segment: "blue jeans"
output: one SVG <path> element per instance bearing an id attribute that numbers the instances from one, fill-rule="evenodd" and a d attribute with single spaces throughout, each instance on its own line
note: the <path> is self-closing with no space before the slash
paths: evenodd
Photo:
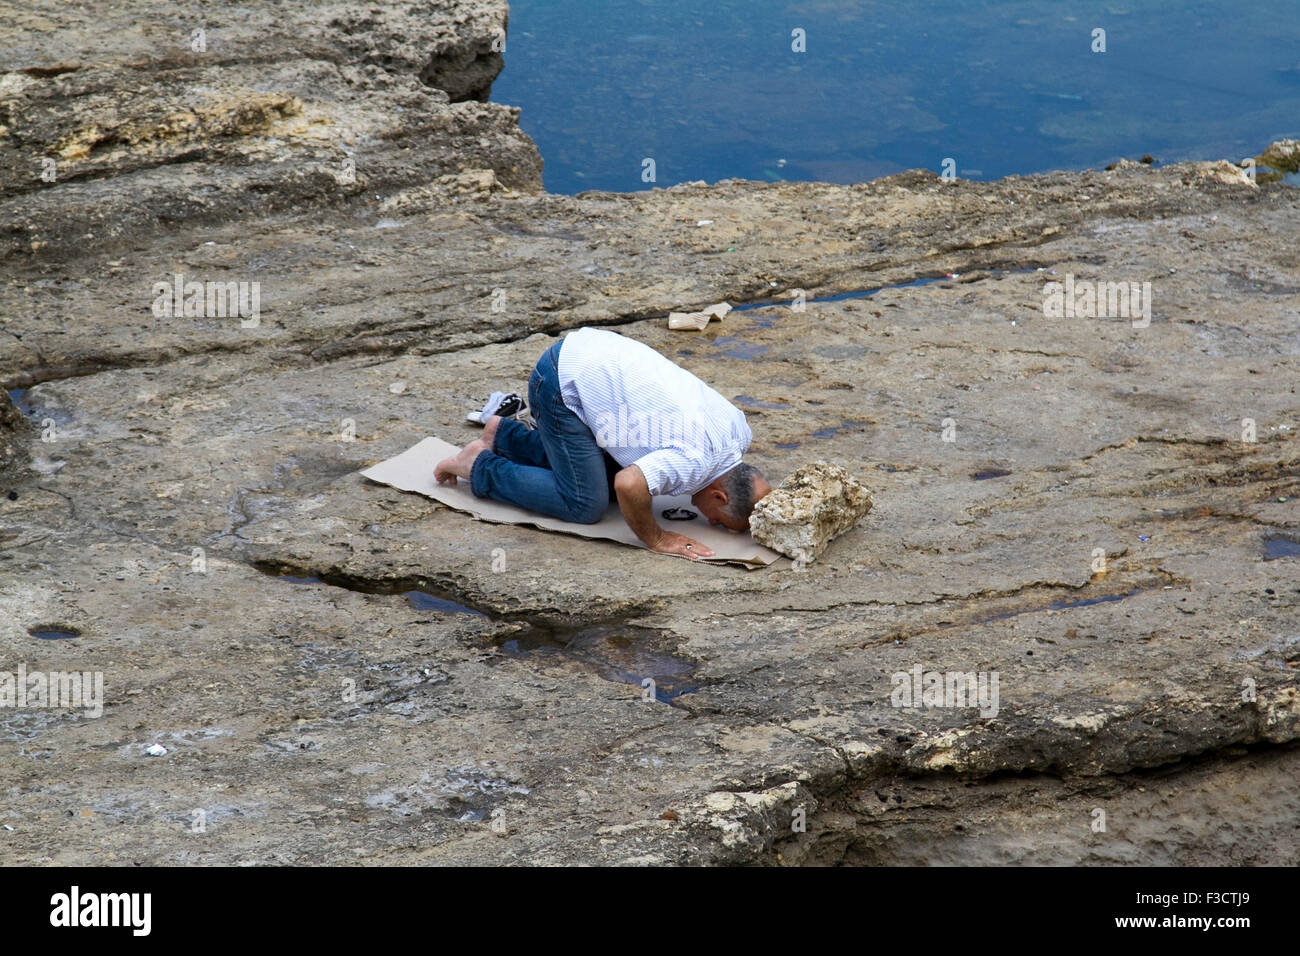
<path id="1" fill-rule="evenodd" d="M 613 497 L 613 477 L 622 467 L 598 445 L 594 433 L 562 401 L 558 377 L 558 357 L 562 342 L 555 343 L 540 357 L 530 378 L 527 399 L 537 427 L 534 431 L 514 419 L 502 418 L 498 424 L 491 450 L 479 454 L 469 475 L 473 493 L 566 521 L 591 524 L 603 518 Z"/>

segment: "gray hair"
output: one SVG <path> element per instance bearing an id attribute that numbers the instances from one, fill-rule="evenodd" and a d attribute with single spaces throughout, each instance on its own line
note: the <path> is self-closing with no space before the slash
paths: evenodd
<path id="1" fill-rule="evenodd" d="M 734 520 L 748 522 L 755 505 L 755 482 L 763 475 L 757 468 L 742 462 L 723 475 L 719 480 L 721 488 L 729 499 L 722 510 L 727 516 Z"/>

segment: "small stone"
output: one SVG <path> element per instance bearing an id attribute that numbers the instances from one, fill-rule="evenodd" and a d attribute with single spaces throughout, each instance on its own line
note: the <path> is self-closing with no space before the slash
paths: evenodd
<path id="1" fill-rule="evenodd" d="M 1239 185 L 1251 188 L 1258 188 L 1254 179 L 1242 168 L 1227 160 L 1218 160 L 1211 162 L 1200 162 L 1191 164 L 1195 171 L 1195 175 L 1200 178 L 1230 185 Z"/>
<path id="2" fill-rule="evenodd" d="M 756 541 L 790 558 L 811 562 L 824 551 L 831 540 L 854 527 L 873 505 L 869 492 L 841 466 L 826 461 L 817 461 L 793 472 L 774 490 L 757 503 L 751 516 L 751 531 Z"/>
<path id="3" fill-rule="evenodd" d="M 162 756 L 167 754 L 167 750 L 162 746 L 158 744 L 154 744 L 147 749 L 147 753 L 152 756 Z"/>

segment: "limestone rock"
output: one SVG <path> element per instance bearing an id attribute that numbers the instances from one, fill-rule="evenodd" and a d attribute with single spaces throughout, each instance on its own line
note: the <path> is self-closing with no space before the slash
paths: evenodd
<path id="1" fill-rule="evenodd" d="M 398 0 L 380 5 L 357 5 L 345 0 L 299 5 L 212 0 L 185 23 L 159 0 L 121 0 L 91 18 L 67 5 L 43 1 L 8 30 L 16 41 L 0 45 L 0 256 L 76 257 L 89 249 L 126 247 L 143 234 L 283 212 L 338 207 L 424 186 L 441 195 L 477 197 L 498 189 L 481 178 L 488 170 L 504 188 L 533 193 L 542 189 L 540 154 L 518 125 L 518 109 L 486 101 L 500 68 L 508 15 L 507 0 Z M 471 181 L 446 180 L 470 170 Z"/>
<path id="2" fill-rule="evenodd" d="M 1257 157 L 1259 162 L 1272 168 L 1292 173 L 1300 172 L 1300 141 L 1293 139 L 1283 139 L 1274 142 Z"/>
<path id="3" fill-rule="evenodd" d="M 871 509 L 873 502 L 867 489 L 839 465 L 818 460 L 792 473 L 756 505 L 750 521 L 751 531 L 756 541 L 791 558 L 812 561 L 823 552 L 830 541 L 851 528 Z"/>
<path id="4" fill-rule="evenodd" d="M 1202 179 L 1230 185 L 1245 186 L 1252 189 L 1258 188 L 1256 183 L 1243 168 L 1227 160 L 1191 163 L 1196 177 Z"/>
<path id="5" fill-rule="evenodd" d="M 507 191 L 492 169 L 474 169 L 438 177 L 431 183 L 403 190 L 381 201 L 379 208 L 383 213 L 412 213 L 433 208 L 438 205 L 463 199 L 484 199 L 494 193 Z"/>
<path id="6" fill-rule="evenodd" d="M 29 422 L 7 396 L 0 396 L 0 481 L 5 481 L 22 470 L 27 461 L 27 437 L 25 433 L 31 429 Z"/>

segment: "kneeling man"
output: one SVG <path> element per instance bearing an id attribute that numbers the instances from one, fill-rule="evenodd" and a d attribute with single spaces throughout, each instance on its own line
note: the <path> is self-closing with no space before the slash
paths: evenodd
<path id="1" fill-rule="evenodd" d="M 494 416 L 487 420 L 483 436 L 436 466 L 435 475 L 440 484 L 467 478 L 476 497 L 488 497 L 567 521 L 593 524 L 603 517 L 613 496 L 630 528 L 653 551 L 695 558 L 714 556 L 711 550 L 687 536 L 661 529 L 652 512 L 652 496 L 690 494 L 692 503 L 713 524 L 746 531 L 753 506 L 772 489 L 761 473 L 741 460 L 753 437 L 743 413 L 701 380 L 647 346 L 609 330 L 586 328 L 571 332 L 541 355 L 529 380 L 528 404 L 538 428 L 531 430 L 516 420 Z"/>

